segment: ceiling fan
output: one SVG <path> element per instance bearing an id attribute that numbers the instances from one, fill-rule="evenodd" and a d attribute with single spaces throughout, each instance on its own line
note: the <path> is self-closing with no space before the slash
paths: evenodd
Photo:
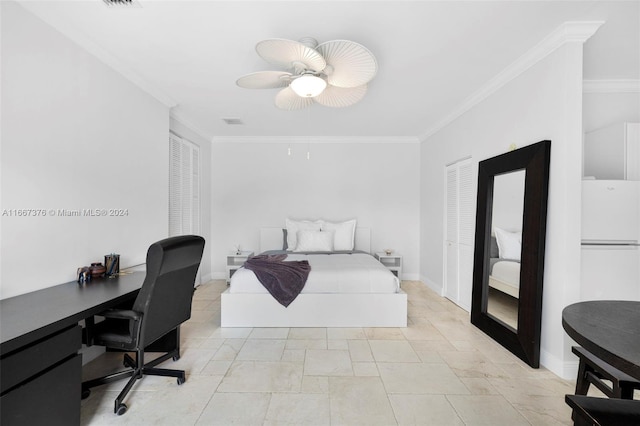
<path id="1" fill-rule="evenodd" d="M 355 42 L 346 40 L 334 40 L 319 44 L 315 39 L 309 37 L 296 41 L 281 39 L 269 39 L 261 41 L 256 45 L 256 51 L 267 62 L 285 69 L 284 71 L 263 71 L 251 73 L 241 77 L 236 81 L 237 85 L 244 88 L 255 89 L 284 88 L 275 96 L 275 103 L 278 108 L 286 110 L 297 110 L 309 106 L 315 102 L 328 107 L 345 107 L 355 104 L 363 98 L 367 91 L 367 83 L 371 81 L 377 72 L 377 63 L 373 54 L 365 47 Z"/>

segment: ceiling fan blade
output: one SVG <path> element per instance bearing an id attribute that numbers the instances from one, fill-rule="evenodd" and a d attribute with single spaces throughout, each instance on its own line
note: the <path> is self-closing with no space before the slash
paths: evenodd
<path id="1" fill-rule="evenodd" d="M 377 72 L 377 62 L 374 55 L 365 47 L 357 43 L 346 40 L 333 40 L 318 45 L 317 49 L 324 58 L 328 65 L 325 72 L 328 78 L 328 83 L 334 86 L 341 87 L 353 87 L 360 86 L 367 83 L 373 79 Z"/>
<path id="2" fill-rule="evenodd" d="M 239 78 L 236 82 L 237 85 L 244 88 L 253 89 L 265 89 L 286 87 L 290 84 L 292 75 L 291 73 L 279 71 L 261 71 L 248 74 Z"/>
<path id="3" fill-rule="evenodd" d="M 365 95 L 367 91 L 367 85 L 363 85 L 355 87 L 347 88 L 338 87 L 329 85 L 321 94 L 313 98 L 315 101 L 324 106 L 338 108 L 350 106 L 360 101 Z"/>
<path id="4" fill-rule="evenodd" d="M 300 97 L 289 87 L 279 91 L 275 98 L 275 103 L 278 108 L 285 110 L 297 110 L 305 108 L 313 103 L 313 98 Z"/>
<path id="5" fill-rule="evenodd" d="M 272 64 L 288 69 L 295 69 L 297 63 L 302 63 L 307 70 L 320 71 L 326 67 L 326 62 L 322 55 L 315 50 L 299 42 L 285 39 L 268 39 L 259 42 L 256 46 L 256 51 L 263 59 Z"/>

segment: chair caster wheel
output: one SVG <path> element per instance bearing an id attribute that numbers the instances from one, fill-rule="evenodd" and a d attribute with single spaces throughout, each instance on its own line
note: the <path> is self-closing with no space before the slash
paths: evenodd
<path id="1" fill-rule="evenodd" d="M 183 385 L 181 384 L 185 383 L 186 379 L 185 377 L 180 377 L 178 378 L 177 379 L 177 384 L 179 385 Z"/>
<path id="2" fill-rule="evenodd" d="M 123 402 L 116 407 L 116 411 L 115 411 L 118 416 L 120 416 L 126 413 L 128 407 Z"/>
<path id="3" fill-rule="evenodd" d="M 91 393 L 91 390 L 89 389 L 82 389 L 81 394 L 81 399 L 83 399 L 83 400 L 89 397 Z"/>

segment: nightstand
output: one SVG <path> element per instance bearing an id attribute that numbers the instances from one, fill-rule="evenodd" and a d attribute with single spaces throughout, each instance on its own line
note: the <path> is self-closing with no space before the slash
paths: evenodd
<path id="1" fill-rule="evenodd" d="M 402 256 L 395 254 L 388 255 L 383 252 L 376 252 L 374 257 L 378 260 L 394 274 L 400 281 L 402 278 Z"/>
<path id="2" fill-rule="evenodd" d="M 238 269 L 243 265 L 248 258 L 254 255 L 254 251 L 242 251 L 238 254 L 237 252 L 231 252 L 227 255 L 226 259 L 227 281 L 229 285 L 231 277 L 235 272 Z"/>

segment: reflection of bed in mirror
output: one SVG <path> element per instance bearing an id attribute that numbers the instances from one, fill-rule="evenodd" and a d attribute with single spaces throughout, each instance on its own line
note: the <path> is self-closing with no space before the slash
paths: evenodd
<path id="1" fill-rule="evenodd" d="M 520 269 L 520 262 L 513 259 L 505 259 L 500 256 L 496 239 L 493 235 L 491 238 L 491 251 L 489 271 L 489 286 L 517 299 L 519 295 Z"/>

